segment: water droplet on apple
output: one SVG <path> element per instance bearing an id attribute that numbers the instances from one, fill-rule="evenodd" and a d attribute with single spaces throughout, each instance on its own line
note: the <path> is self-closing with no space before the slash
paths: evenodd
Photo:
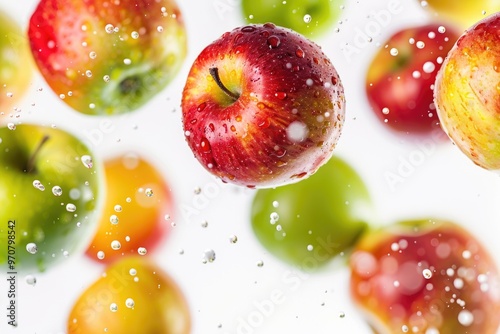
<path id="1" fill-rule="evenodd" d="M 205 264 L 208 263 L 206 262 L 211 263 L 215 261 L 216 257 L 215 251 L 212 249 L 206 249 L 203 254 L 202 258 L 202 262 Z"/>
<path id="2" fill-rule="evenodd" d="M 90 70 L 86 70 L 85 75 L 90 78 L 91 76 L 92 78 L 92 71 Z"/>
<path id="3" fill-rule="evenodd" d="M 272 212 L 270 215 L 270 224 L 271 224 L 275 225 L 274 224 L 279 221 L 279 214 L 276 212 Z"/>
<path id="4" fill-rule="evenodd" d="M 470 326 L 474 322 L 474 318 L 473 314 L 469 311 L 464 309 L 465 310 L 460 311 L 458 315 L 458 320 L 461 325 L 466 326 Z"/>
<path id="5" fill-rule="evenodd" d="M 122 206 L 118 204 L 114 206 L 114 211 L 117 212 L 121 212 L 122 210 Z"/>
<path id="6" fill-rule="evenodd" d="M 121 247 L 121 243 L 117 240 L 113 240 L 110 245 L 113 250 L 119 250 Z"/>
<path id="7" fill-rule="evenodd" d="M 109 75 L 105 75 L 104 74 L 103 79 L 105 82 L 109 82 L 110 80 L 110 76 Z"/>
<path id="8" fill-rule="evenodd" d="M 267 43 L 270 47 L 271 48 L 277 48 L 280 44 L 281 42 L 279 37 L 275 35 L 273 35 L 269 37 L 268 36 Z"/>
<path id="9" fill-rule="evenodd" d="M 424 269 L 422 272 L 423 277 L 426 279 L 430 279 L 432 276 L 433 275 L 431 270 L 427 269 Z"/>
<path id="10" fill-rule="evenodd" d="M 37 189 L 41 191 L 44 191 L 45 189 L 44 185 L 38 180 L 34 180 L 33 182 L 33 186 Z"/>
<path id="11" fill-rule="evenodd" d="M 158 26 L 157 29 L 158 32 L 163 32 L 164 30 L 165 29 L 161 26 Z"/>
<path id="12" fill-rule="evenodd" d="M 303 58 L 305 57 L 305 53 L 300 47 L 298 48 L 297 49 L 295 53 L 298 58 Z"/>
<path id="13" fill-rule="evenodd" d="M 286 130 L 287 138 L 291 141 L 297 143 L 303 142 L 307 138 L 309 131 L 307 125 L 302 122 L 298 121 L 293 121 L 295 122 L 290 123 Z"/>
<path id="14" fill-rule="evenodd" d="M 25 278 L 25 280 L 28 285 L 35 286 L 37 281 L 35 276 L 33 275 L 27 275 Z"/>
<path id="15" fill-rule="evenodd" d="M 115 303 L 111 303 L 110 306 L 110 311 L 112 312 L 116 312 L 118 309 L 118 305 Z"/>
<path id="16" fill-rule="evenodd" d="M 406 333 L 410 330 L 409 329 L 407 325 L 403 325 L 401 328 L 402 332 Z"/>
<path id="17" fill-rule="evenodd" d="M 438 28 L 438 32 L 441 33 L 445 33 L 446 32 L 446 28 L 443 26 L 439 26 Z"/>
<path id="18" fill-rule="evenodd" d="M 307 14 L 305 14 L 303 18 L 303 19 L 305 23 L 309 23 L 313 20 L 312 19 L 311 15 Z"/>
<path id="19" fill-rule="evenodd" d="M 312 86 L 314 82 L 313 79 L 309 78 L 306 80 L 306 85 L 308 86 Z"/>
<path id="20" fill-rule="evenodd" d="M 416 47 L 419 49 L 423 49 L 425 47 L 425 43 L 422 41 L 417 41 L 416 43 Z"/>
<path id="21" fill-rule="evenodd" d="M 385 115 L 389 114 L 390 111 L 389 108 L 385 107 L 382 109 L 382 113 Z"/>
<path id="22" fill-rule="evenodd" d="M 275 97 L 276 97 L 281 100 L 285 99 L 287 96 L 288 95 L 284 92 L 277 92 L 275 93 Z"/>
<path id="23" fill-rule="evenodd" d="M 105 253 L 102 251 L 98 251 L 97 253 L 97 257 L 99 260 L 103 260 L 105 257 Z"/>
<path id="24" fill-rule="evenodd" d="M 34 243 L 28 243 L 26 246 L 26 251 L 27 249 L 28 253 L 32 254 L 36 254 L 38 250 L 37 245 Z"/>
<path id="25" fill-rule="evenodd" d="M 139 33 L 137 31 L 133 31 L 132 33 L 131 31 L 131 37 L 134 39 L 138 39 L 139 37 Z"/>
<path id="26" fill-rule="evenodd" d="M 66 210 L 69 212 L 75 212 L 76 210 L 76 206 L 74 204 L 70 203 L 69 202 L 66 206 Z"/>
<path id="27" fill-rule="evenodd" d="M 147 254 L 147 249 L 144 247 L 139 247 L 137 251 L 139 255 L 141 255 L 142 256 Z"/>
<path id="28" fill-rule="evenodd" d="M 98 56 L 97 55 L 95 51 L 91 51 L 89 54 L 89 58 L 94 59 Z"/>
<path id="29" fill-rule="evenodd" d="M 127 298 L 125 302 L 126 307 L 130 308 L 134 308 L 135 304 L 134 300 L 131 298 Z"/>
<path id="30" fill-rule="evenodd" d="M 397 56 L 399 52 L 397 48 L 391 48 L 390 50 L 390 54 L 393 56 Z"/>
<path id="31" fill-rule="evenodd" d="M 85 167 L 90 168 L 94 167 L 93 166 L 93 164 L 92 157 L 88 155 L 85 155 L 81 156 L 81 161 Z"/>
<path id="32" fill-rule="evenodd" d="M 197 108 L 197 111 L 200 112 L 204 110 L 206 108 L 207 104 L 206 102 L 202 102 L 204 103 L 199 104 Z"/>
<path id="33" fill-rule="evenodd" d="M 412 77 L 415 79 L 419 79 L 421 76 L 421 72 L 416 70 L 414 72 L 413 70 Z"/>
<path id="34" fill-rule="evenodd" d="M 147 197 L 152 197 L 153 195 L 153 190 L 150 188 L 146 188 L 145 193 Z"/>
<path id="35" fill-rule="evenodd" d="M 54 186 L 52 189 L 52 191 L 53 195 L 57 196 L 61 196 L 63 191 L 62 192 L 62 188 L 59 186 Z"/>
<path id="36" fill-rule="evenodd" d="M 240 31 L 245 32 L 252 32 L 256 30 L 256 28 L 252 26 L 246 26 L 240 29 L 242 30 Z"/>
<path id="37" fill-rule="evenodd" d="M 426 73 L 432 73 L 435 69 L 435 64 L 433 62 L 429 61 L 428 61 L 424 63 L 423 67 L 423 71 Z"/>
<path id="38" fill-rule="evenodd" d="M 110 223 L 114 225 L 117 225 L 119 222 L 119 218 L 115 215 L 111 215 L 110 218 Z"/>

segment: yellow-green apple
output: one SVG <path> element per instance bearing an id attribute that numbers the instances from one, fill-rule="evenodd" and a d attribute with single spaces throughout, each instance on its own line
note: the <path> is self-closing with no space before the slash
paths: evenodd
<path id="1" fill-rule="evenodd" d="M 93 115 L 107 115 L 125 113 L 136 109 L 146 103 L 169 83 L 178 72 L 186 54 L 186 32 L 181 13 L 174 0 L 124 0 L 118 1 L 96 0 L 41 0 L 30 19 L 28 34 L 34 59 L 43 76 L 54 92 L 78 112 Z"/>
<path id="2" fill-rule="evenodd" d="M 487 0 L 465 1 L 441 0 L 425 0 L 427 1 L 416 0 L 426 5 L 424 7 L 437 18 L 442 20 L 444 19 L 454 23 L 464 29 L 468 28 L 480 20 L 484 18 L 484 15 L 490 15 L 499 11 L 500 11 L 500 0 Z"/>
<path id="3" fill-rule="evenodd" d="M 72 253 L 83 252 L 87 244 L 92 238 L 101 209 L 103 181 L 103 173 L 99 160 L 92 153 L 78 138 L 64 130 L 30 124 L 23 124 L 16 127 L 0 127 L 0 159 L 1 163 L 0 196 L 2 207 L 0 214 L 0 246 L 4 251 L 0 252 L 0 265 L 8 264 L 10 269 L 11 260 L 16 271 L 33 270 L 43 271 Z"/>
<path id="4" fill-rule="evenodd" d="M 441 124 L 448 135 L 460 150 L 476 164 L 488 170 L 500 170 L 500 164 L 500 101 L 500 34 L 500 12 L 481 21 L 469 29 L 465 31 L 449 53 L 437 76 L 434 90 L 436 106 Z"/>
<path id="5" fill-rule="evenodd" d="M 355 170 L 347 163 L 339 157 L 332 156 L 328 162 L 324 165 L 313 175 L 307 179 L 297 183 L 271 189 L 259 189 L 253 200 L 251 210 L 251 218 L 252 228 L 257 238 L 268 251 L 279 258 L 304 270 L 313 270 L 323 266 L 340 253 L 350 250 L 367 228 L 374 216 L 374 212 L 370 194 L 364 182 Z"/>
<path id="6" fill-rule="evenodd" d="M 122 154 L 104 161 L 106 192 L 103 211 L 97 231 L 86 252 L 89 257 L 97 261 L 109 263 L 123 256 L 127 256 L 138 253 L 138 249 L 143 247 L 150 253 L 166 236 L 174 218 L 173 209 L 173 195 L 165 178 L 157 167 L 152 164 L 149 160 L 135 153 Z"/>
<path id="7" fill-rule="evenodd" d="M 30 83 L 34 68 L 31 57 L 28 41 L 19 24 L 12 18 L 4 12 L 0 10 L 0 117 L 12 113 L 16 103 L 23 97 Z"/>
<path id="8" fill-rule="evenodd" d="M 335 21 L 340 17 L 344 0 L 289 0 L 285 1 L 279 0 L 242 0 L 241 6 L 244 17 L 247 23 L 264 23 L 271 22 L 277 25 L 291 29 L 309 38 L 315 38 L 324 35 L 332 26 Z"/>
<path id="9" fill-rule="evenodd" d="M 155 263 L 140 256 L 124 257 L 106 269 L 102 276 L 85 289 L 75 302 L 68 316 L 67 329 L 68 334 L 116 333 L 167 334 L 189 334 L 191 327 L 191 318 L 188 304 L 180 287 L 166 272 Z"/>
<path id="10" fill-rule="evenodd" d="M 438 71 L 447 54 L 460 35 L 454 29 L 435 23 L 403 28 L 390 36 L 382 48 L 376 53 L 369 66 L 366 76 L 366 94 L 372 110 L 383 124 L 398 133 L 427 134 L 440 129 L 439 121 L 433 102 L 433 85 Z"/>
<path id="11" fill-rule="evenodd" d="M 469 231 L 457 224 L 446 220 L 422 219 L 397 223 L 366 234 L 358 243 L 350 259 L 351 277 L 350 282 L 351 296 L 376 334 L 416 333 L 423 334 L 436 333 L 445 334 L 468 333 L 496 334 L 500 323 L 500 278 L 498 268 L 494 259 L 482 243 Z"/>
<path id="12" fill-rule="evenodd" d="M 240 27 L 226 33 L 205 48 L 193 63 L 182 96 L 183 123 L 186 140 L 195 156 L 204 167 L 223 181 L 250 187 L 272 187 L 298 181 L 312 174 L 330 158 L 340 135 L 344 120 L 345 106 L 344 90 L 337 71 L 318 45 L 293 31 L 269 23 Z"/>

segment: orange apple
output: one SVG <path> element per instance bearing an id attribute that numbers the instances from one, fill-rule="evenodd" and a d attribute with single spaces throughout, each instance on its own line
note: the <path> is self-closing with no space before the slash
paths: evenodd
<path id="1" fill-rule="evenodd" d="M 103 214 L 94 238 L 87 250 L 86 254 L 96 261 L 105 262 L 110 262 L 123 256 L 151 251 L 168 232 L 170 224 L 168 220 L 172 219 L 173 205 L 172 193 L 164 177 L 156 167 L 149 161 L 135 153 L 127 153 L 108 160 L 104 162 L 106 184 L 107 190 Z"/>

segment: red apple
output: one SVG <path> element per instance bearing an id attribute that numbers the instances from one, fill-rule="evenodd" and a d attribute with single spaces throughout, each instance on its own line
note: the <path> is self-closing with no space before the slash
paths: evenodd
<path id="1" fill-rule="evenodd" d="M 252 187 L 270 187 L 295 182 L 312 174 L 329 159 L 339 138 L 344 120 L 345 105 L 344 90 L 337 71 L 318 45 L 293 31 L 269 23 L 262 25 L 251 25 L 237 28 L 224 34 L 201 52 L 192 66 L 182 96 L 183 123 L 186 140 L 195 156 L 206 169 L 226 182 Z"/>
<path id="2" fill-rule="evenodd" d="M 145 104 L 171 81 L 178 72 L 186 54 L 186 33 L 181 12 L 174 0 L 121 0 L 117 1 L 99 0 L 41 0 L 35 10 L 30 20 L 28 34 L 32 52 L 37 65 L 41 73 L 54 92 L 70 106 L 79 112 L 92 115 L 107 115 L 125 113 L 136 109 Z"/>
<path id="3" fill-rule="evenodd" d="M 439 117 L 443 127 L 448 135 L 462 152 L 477 165 L 489 170 L 500 170 L 500 33 L 500 12 L 479 22 L 464 33 L 450 52 L 443 65 L 437 77 L 435 87 L 435 101 Z"/>
<path id="4" fill-rule="evenodd" d="M 380 49 L 370 63 L 366 77 L 366 94 L 371 107 L 380 120 L 392 129 L 400 133 L 427 134 L 440 128 L 438 117 L 433 102 L 433 85 L 438 71 L 448 52 L 460 35 L 454 29 L 435 23 L 409 27 L 397 32 L 387 40 L 384 47 Z"/>
<path id="5" fill-rule="evenodd" d="M 381 334 L 411 333 L 432 334 L 436 333 L 443 334 L 472 333 L 491 334 L 496 333 L 500 323 L 500 278 L 497 266 L 485 247 L 467 230 L 452 222 L 436 220 L 417 220 L 399 223 L 365 235 L 359 242 L 350 259 L 351 277 L 351 294 L 357 305 L 364 311 L 365 317 L 376 333 Z"/>

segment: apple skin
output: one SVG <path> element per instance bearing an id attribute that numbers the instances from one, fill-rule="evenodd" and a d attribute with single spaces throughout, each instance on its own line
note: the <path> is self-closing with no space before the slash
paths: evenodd
<path id="1" fill-rule="evenodd" d="M 333 24 L 341 15 L 341 7 L 345 0 L 287 0 L 286 2 L 281 0 L 242 0 L 241 5 L 245 21 L 249 24 L 272 22 L 277 25 L 291 29 L 309 38 L 314 39 L 324 35 L 331 28 Z M 307 14 L 311 16 L 310 22 L 305 18 Z"/>
<path id="2" fill-rule="evenodd" d="M 8 15 L 0 10 L 0 106 L 0 116 L 12 114 L 16 105 L 25 94 L 30 84 L 30 80 L 33 75 L 34 66 L 27 38 L 18 23 Z"/>
<path id="3" fill-rule="evenodd" d="M 355 303 L 363 312 L 365 318 L 376 333 L 380 334 L 413 333 L 437 333 L 444 334 L 471 333 L 496 334 L 500 322 L 500 277 L 495 261 L 481 243 L 468 231 L 455 223 L 444 220 L 422 219 L 411 221 L 406 221 L 385 227 L 367 234 L 359 241 L 350 259 L 351 276 L 350 283 L 351 295 Z"/>
<path id="4" fill-rule="evenodd" d="M 500 11 L 500 0 L 485 0 L 465 1 L 443 0 L 426 0 L 426 9 L 433 14 L 436 18 L 449 20 L 464 29 L 468 28 L 484 18 L 483 10 L 488 15 L 495 13 Z M 417 0 L 417 1 L 421 2 L 421 0 Z"/>
<path id="5" fill-rule="evenodd" d="M 98 262 L 110 263 L 122 257 L 137 253 L 138 247 L 145 247 L 150 254 L 170 232 L 170 222 L 175 218 L 173 213 L 174 207 L 173 195 L 166 180 L 159 170 L 146 158 L 134 152 L 130 152 L 105 159 L 104 164 L 106 192 L 103 210 L 96 233 L 86 252 L 87 256 Z M 110 243 L 117 239 L 122 247 L 118 250 L 113 250 Z M 114 214 L 118 219 L 118 224 L 112 224 L 110 220 Z M 100 260 L 97 255 L 99 251 L 103 251 L 106 256 Z M 150 188 L 153 194 L 149 197 L 146 192 Z M 114 209 L 116 205 L 120 206 L 119 210 Z M 167 214 L 170 218 L 166 219 Z"/>
<path id="6" fill-rule="evenodd" d="M 442 127 L 459 149 L 474 163 L 488 170 L 496 171 L 500 170 L 500 120 L 500 37 L 498 33 L 500 29 L 500 12 L 486 18 L 467 30 L 463 34 L 449 53 L 437 76 L 434 91 L 435 102 Z"/>
<path id="7" fill-rule="evenodd" d="M 370 63 L 366 76 L 366 95 L 371 108 L 378 118 L 384 125 L 397 133 L 406 133 L 418 135 L 427 135 L 437 130 L 441 131 L 438 117 L 433 104 L 433 85 L 438 71 L 447 54 L 459 37 L 459 33 L 452 28 L 436 23 L 407 27 L 400 30 L 388 38 L 384 47 L 379 50 Z M 393 49 L 397 49 L 397 55 L 390 54 Z M 422 41 L 426 45 L 420 49 Z"/>
<path id="8" fill-rule="evenodd" d="M 344 90 L 338 74 L 333 65 L 317 45 L 291 30 L 268 23 L 263 25 L 251 25 L 237 28 L 224 34 L 204 49 L 195 60 L 189 73 L 182 97 L 183 125 L 187 142 L 199 162 L 211 173 L 226 182 L 244 186 L 261 188 L 277 186 L 298 181 L 312 174 L 330 158 L 340 135 L 345 116 L 345 103 Z M 211 68 L 218 68 L 220 80 L 225 88 L 239 96 L 236 101 L 225 94 L 209 72 Z"/>
<path id="9" fill-rule="evenodd" d="M 24 124 L 11 131 L 6 127 L 0 128 L 0 159 L 1 163 L 0 198 L 3 208 L 0 212 L 0 219 L 3 223 L 0 227 L 0 247 L 6 251 L 0 252 L 0 264 L 5 265 L 7 261 L 7 236 L 10 230 L 7 226 L 7 221 L 15 221 L 15 269 L 20 272 L 25 271 L 43 271 L 64 259 L 67 251 L 69 256 L 83 251 L 92 237 L 101 211 L 103 182 L 103 172 L 99 161 L 80 140 L 64 130 L 35 125 Z M 87 168 L 80 160 L 85 154 L 93 158 L 93 167 Z M 36 254 L 29 253 L 26 248 L 28 243 L 35 243 L 38 249 Z M 56 197 L 52 190 L 55 185 L 62 189 L 62 195 Z M 40 181 L 46 190 L 36 189 L 32 183 L 36 180 Z M 66 206 L 70 203 L 75 205 L 77 210 L 71 211 Z M 33 168 L 28 167 L 31 156 L 35 156 L 32 164 Z M 48 140 L 41 146 L 43 136 L 48 136 Z M 36 155 L 37 147 L 41 147 Z"/>
<path id="10" fill-rule="evenodd" d="M 103 0 L 41 0 L 30 19 L 28 34 L 32 52 L 36 63 L 41 73 L 53 91 L 78 112 L 91 115 L 111 115 L 125 113 L 135 110 L 149 101 L 171 81 L 178 72 L 186 55 L 187 42 L 186 31 L 181 13 L 174 0 L 162 0 L 156 1 L 136 0 L 107 1 Z"/>

